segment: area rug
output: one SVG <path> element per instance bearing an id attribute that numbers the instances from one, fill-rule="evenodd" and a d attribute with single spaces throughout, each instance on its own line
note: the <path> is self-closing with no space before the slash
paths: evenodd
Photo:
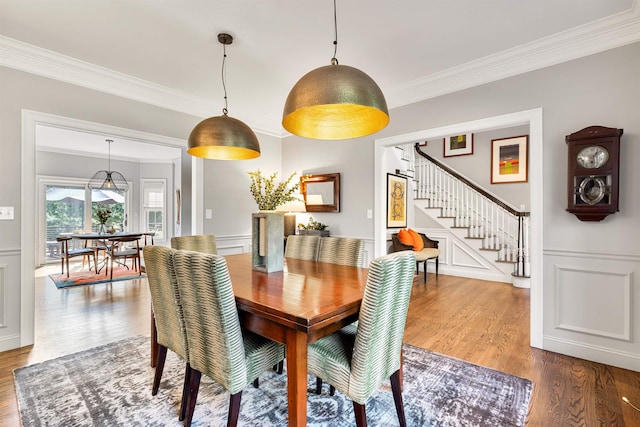
<path id="1" fill-rule="evenodd" d="M 113 275 L 113 279 L 110 279 L 110 274 L 105 276 L 104 269 L 96 275 L 94 270 L 71 271 L 69 278 L 67 278 L 66 274 L 55 274 L 49 275 L 49 277 L 59 289 L 68 287 L 120 281 L 138 279 L 146 276 L 145 274 L 139 275 L 139 273 L 123 266 L 119 266 L 114 269 Z"/>
<path id="2" fill-rule="evenodd" d="M 25 427 L 42 426 L 181 426 L 178 416 L 184 370 L 184 364 L 169 351 L 159 394 L 150 396 L 154 370 L 149 366 L 149 338 L 136 337 L 15 370 L 14 378 L 22 422 Z M 531 381 L 404 344 L 404 386 L 403 395 L 408 426 L 523 426 L 527 414 L 532 386 Z M 243 391 L 239 426 L 287 426 L 286 370 L 282 375 L 270 371 L 261 375 L 259 389 L 249 386 Z M 326 383 L 322 394 L 308 393 L 308 426 L 355 426 L 352 402 L 339 392 L 330 397 Z M 229 395 L 222 387 L 203 376 L 192 426 L 226 426 Z M 366 404 L 367 417 L 371 426 L 398 426 L 390 385 L 385 383 Z M 309 378 L 308 391 L 315 390 L 315 378 Z"/>

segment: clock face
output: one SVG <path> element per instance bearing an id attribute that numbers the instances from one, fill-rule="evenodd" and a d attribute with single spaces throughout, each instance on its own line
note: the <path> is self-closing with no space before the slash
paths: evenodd
<path id="1" fill-rule="evenodd" d="M 576 157 L 577 163 L 582 167 L 588 169 L 593 169 L 598 168 L 602 166 L 608 161 L 609 157 L 609 153 L 604 147 L 597 145 L 588 146 L 580 150 Z"/>

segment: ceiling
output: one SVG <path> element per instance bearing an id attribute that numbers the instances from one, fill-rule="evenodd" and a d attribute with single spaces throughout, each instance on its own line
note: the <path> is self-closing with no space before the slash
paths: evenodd
<path id="1" fill-rule="evenodd" d="M 202 117 L 220 115 L 224 106 L 221 72 L 223 50 L 216 37 L 220 31 L 233 35 L 234 43 L 227 47 L 226 81 L 229 115 L 246 122 L 256 131 L 279 136 L 287 136 L 280 123 L 286 96 L 298 79 L 312 69 L 329 64 L 334 51 L 333 1 L 325 0 L 0 0 L 0 64 L 98 89 Z M 366 72 L 378 83 L 392 108 L 539 68 L 640 40 L 639 0 L 337 0 L 338 47 L 336 56 L 341 64 L 353 66 Z M 55 67 L 46 68 L 47 63 L 84 73 L 82 80 L 69 71 L 55 75 Z M 38 68 L 28 63 L 36 54 L 40 60 Z"/>

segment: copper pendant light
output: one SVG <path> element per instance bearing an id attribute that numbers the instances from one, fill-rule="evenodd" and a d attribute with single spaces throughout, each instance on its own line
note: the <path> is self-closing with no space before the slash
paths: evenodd
<path id="1" fill-rule="evenodd" d="M 382 92 L 376 83 L 365 73 L 353 67 L 338 64 L 336 57 L 337 47 L 337 27 L 336 4 L 334 0 L 334 25 L 335 31 L 334 56 L 331 60 L 331 65 L 320 67 L 304 75 L 294 86 L 288 96 L 284 107 L 282 125 L 288 131 L 296 135 L 309 138 L 327 140 L 347 139 L 365 136 L 376 132 L 387 126 L 389 119 L 386 101 Z"/>
<path id="2" fill-rule="evenodd" d="M 189 137 L 187 152 L 191 155 L 208 159 L 231 160 L 242 160 L 260 157 L 260 147 L 257 137 L 250 127 L 241 121 L 228 116 L 225 77 L 226 53 L 226 46 L 232 43 L 233 39 L 231 35 L 222 32 L 218 36 L 218 40 L 223 46 L 224 52 L 222 70 L 222 80 L 224 91 L 225 108 L 222 109 L 223 115 L 208 118 L 200 122 L 192 131 Z"/>

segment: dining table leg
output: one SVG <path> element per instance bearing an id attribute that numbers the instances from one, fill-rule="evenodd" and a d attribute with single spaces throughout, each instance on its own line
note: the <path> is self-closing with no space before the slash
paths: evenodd
<path id="1" fill-rule="evenodd" d="M 302 427 L 306 426 L 307 414 L 307 334 L 294 329 L 289 329 L 286 334 L 286 351 L 287 371 L 288 393 L 288 426 Z"/>

